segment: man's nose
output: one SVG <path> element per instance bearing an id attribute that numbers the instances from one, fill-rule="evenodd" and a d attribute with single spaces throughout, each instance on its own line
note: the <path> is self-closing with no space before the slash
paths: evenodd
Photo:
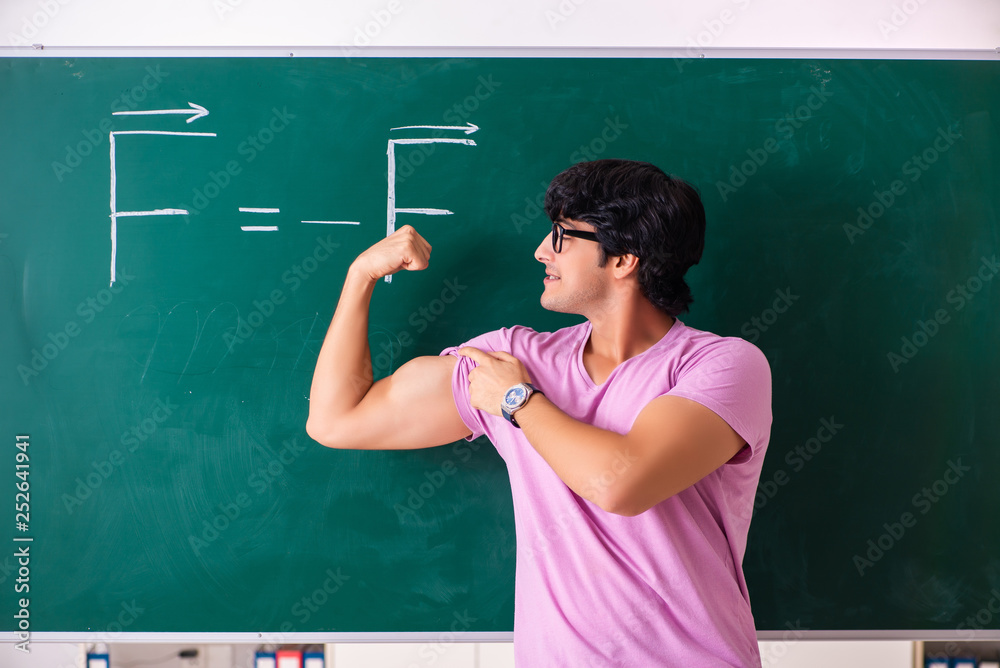
<path id="1" fill-rule="evenodd" d="M 551 235 L 546 235 L 535 250 L 534 256 L 537 261 L 544 263 L 552 259 L 554 253 L 551 240 Z"/>

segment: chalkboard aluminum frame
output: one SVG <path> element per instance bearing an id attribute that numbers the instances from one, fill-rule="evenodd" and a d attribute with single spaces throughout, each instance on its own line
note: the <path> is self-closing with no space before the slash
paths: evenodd
<path id="1" fill-rule="evenodd" d="M 111 46 L 50 46 L 35 44 L 30 47 L 0 46 L 0 58 L 129 57 L 261 57 L 397 58 L 408 57 L 530 58 L 703 58 L 726 59 L 754 58 L 785 59 L 943 60 L 1000 61 L 1000 46 L 993 49 L 908 49 L 684 47 L 358 47 L 352 45 L 316 47 L 190 46 L 119 47 Z M 338 633 L 334 632 L 299 632 L 286 634 L 262 632 L 203 633 L 149 632 L 108 634 L 103 632 L 32 632 L 31 639 L 43 642 L 176 643 L 184 642 L 269 644 L 300 643 L 331 643 L 512 642 L 512 632 L 397 632 Z M 852 640 L 945 641 L 1000 640 L 1000 630 L 780 630 L 757 630 L 757 640 L 792 643 L 802 640 Z M 11 632 L 5 641 L 17 642 L 16 634 Z"/>

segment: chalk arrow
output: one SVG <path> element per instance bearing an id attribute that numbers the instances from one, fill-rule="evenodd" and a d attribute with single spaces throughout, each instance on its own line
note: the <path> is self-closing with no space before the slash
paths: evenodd
<path id="1" fill-rule="evenodd" d="M 191 117 L 185 122 L 190 123 L 199 118 L 209 115 L 209 111 L 203 107 L 194 103 L 189 102 L 190 109 L 147 110 L 139 111 L 128 111 L 114 112 L 113 115 L 153 115 L 176 114 L 191 114 Z"/>
<path id="2" fill-rule="evenodd" d="M 393 128 L 390 131 L 406 129 L 429 129 L 452 130 L 457 130 L 464 131 L 465 134 L 471 134 L 479 130 L 480 128 L 468 121 L 467 124 L 463 126 L 445 126 L 423 125 L 408 126 Z"/>

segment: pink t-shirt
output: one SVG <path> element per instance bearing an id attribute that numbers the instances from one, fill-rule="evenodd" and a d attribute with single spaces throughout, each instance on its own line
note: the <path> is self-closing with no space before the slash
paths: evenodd
<path id="1" fill-rule="evenodd" d="M 721 416 L 748 444 L 733 459 L 692 486 L 635 517 L 610 514 L 571 491 L 527 441 L 523 433 L 503 419 L 470 407 L 468 375 L 474 363 L 461 356 L 452 380 L 455 403 L 473 438 L 486 434 L 507 464 L 512 490 L 517 542 L 514 635 L 516 661 L 519 668 L 697 666 L 760 666 L 759 650 L 742 564 L 755 494 L 771 426 L 771 377 L 766 357 L 751 343 L 691 328 L 677 320 L 665 336 L 651 348 L 619 365 L 602 385 L 596 385 L 583 367 L 582 352 L 591 330 L 590 322 L 546 334 L 520 326 L 482 334 L 466 344 L 486 350 L 509 352 L 525 364 L 535 384 L 558 407 L 573 418 L 604 429 L 627 434 L 640 411 L 655 397 L 667 394 L 693 399 Z M 451 347 L 440 354 L 458 354 Z"/>

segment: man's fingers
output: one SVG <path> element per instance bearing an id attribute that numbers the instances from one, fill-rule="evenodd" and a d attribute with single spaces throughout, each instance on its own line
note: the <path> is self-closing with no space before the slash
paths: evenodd
<path id="1" fill-rule="evenodd" d="M 424 251 L 428 255 L 430 254 L 431 246 L 412 226 L 404 225 L 396 230 L 391 237 L 406 238 L 407 242 L 415 248 Z"/>
<path id="2" fill-rule="evenodd" d="M 411 226 L 405 225 L 394 232 L 393 236 L 399 238 L 404 245 L 403 249 L 402 268 L 411 271 L 426 269 L 429 265 L 429 259 L 431 252 L 431 245 Z"/>
<path id="3" fill-rule="evenodd" d="M 368 267 L 370 275 L 375 278 L 396 273 L 401 270 L 416 271 L 426 269 L 429 265 L 429 259 L 431 252 L 431 245 L 411 227 L 407 225 L 395 230 L 393 234 L 383 239 L 364 252 L 361 257 Z"/>
<path id="4" fill-rule="evenodd" d="M 505 351 L 484 351 L 471 346 L 467 346 L 458 350 L 458 354 L 472 358 L 478 365 L 488 360 L 493 360 L 503 362 L 510 362 L 517 363 L 519 360 L 513 355 Z"/>
<path id="5" fill-rule="evenodd" d="M 416 271 L 426 269 L 429 265 L 429 257 L 411 256 L 404 256 L 401 266 L 404 269 L 410 271 Z"/>
<path id="6" fill-rule="evenodd" d="M 459 355 L 470 358 L 471 359 L 478 364 L 486 359 L 486 354 L 482 351 L 474 347 L 466 346 L 461 348 L 457 351 Z"/>
<path id="7" fill-rule="evenodd" d="M 496 353 L 490 353 L 471 346 L 465 346 L 457 351 L 459 355 L 467 357 L 471 359 L 478 364 L 482 364 L 487 361 L 495 358 Z"/>

